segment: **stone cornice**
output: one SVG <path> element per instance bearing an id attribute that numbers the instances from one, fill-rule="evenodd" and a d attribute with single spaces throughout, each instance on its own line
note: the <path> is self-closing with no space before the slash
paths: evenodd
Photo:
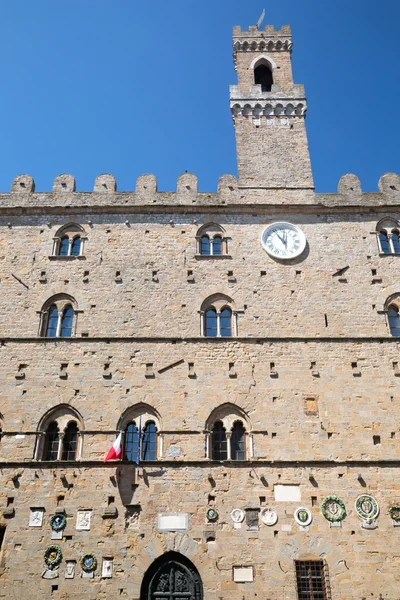
<path id="1" fill-rule="evenodd" d="M 182 344 L 192 343 L 225 345 L 236 344 L 283 344 L 287 343 L 291 344 L 298 343 L 302 344 L 315 343 L 343 344 L 350 343 L 358 344 L 363 343 L 382 344 L 386 343 L 392 345 L 400 344 L 400 338 L 389 335 L 385 336 L 307 336 L 257 337 L 243 337 L 217 338 L 197 336 L 195 337 L 177 337 L 169 336 L 163 337 L 155 336 L 141 337 L 137 336 L 127 337 L 120 337 L 114 336 L 55 338 L 33 337 L 4 337 L 0 338 L 0 343 L 3 347 L 8 344 L 38 344 L 42 345 L 51 344 L 57 345 L 105 343 L 107 344 L 118 343 L 152 343 L 157 344 L 161 343 Z"/>
<path id="2" fill-rule="evenodd" d="M 262 117 L 272 117 L 276 116 L 285 117 L 304 117 L 307 109 L 306 98 L 291 99 L 269 98 L 262 98 L 240 99 L 231 98 L 230 103 L 231 111 L 234 117 L 238 116 L 259 118 Z"/>
<path id="3" fill-rule="evenodd" d="M 233 42 L 233 56 L 235 57 L 237 52 L 291 52 L 293 47 L 292 39 L 290 35 L 284 35 L 280 34 L 278 37 L 271 39 L 260 38 L 260 35 L 255 36 L 247 34 L 245 38 L 241 37 L 241 38 L 234 37 Z"/>

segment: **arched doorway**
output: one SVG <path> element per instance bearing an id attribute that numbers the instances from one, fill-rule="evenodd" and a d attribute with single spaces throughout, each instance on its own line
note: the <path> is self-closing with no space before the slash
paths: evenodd
<path id="1" fill-rule="evenodd" d="M 198 572 L 194 565 L 187 558 L 180 554 L 175 552 L 168 552 L 154 561 L 146 573 L 142 582 L 140 600 L 203 600 L 203 592 L 201 580 Z"/>

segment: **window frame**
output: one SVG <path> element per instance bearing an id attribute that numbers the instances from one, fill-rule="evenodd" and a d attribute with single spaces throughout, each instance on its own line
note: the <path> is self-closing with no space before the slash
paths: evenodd
<path id="1" fill-rule="evenodd" d="M 313 558 L 295 559 L 295 574 L 296 580 L 297 600 L 331 600 L 329 581 L 329 577 L 326 560 Z M 312 589 L 317 586 L 313 582 L 316 578 L 311 571 L 312 568 L 318 566 L 319 570 L 318 577 L 321 583 L 321 590 Z M 306 576 L 302 576 L 301 571 L 302 568 L 307 568 L 308 572 Z M 305 587 L 303 583 L 306 578 L 308 589 L 304 589 Z"/>
<path id="2" fill-rule="evenodd" d="M 59 294 L 48 299 L 39 313 L 40 317 L 39 330 L 39 336 L 48 339 L 69 339 L 76 336 L 78 315 L 81 311 L 78 310 L 75 299 L 65 294 Z M 62 335 L 66 318 L 71 318 L 72 320 L 70 327 L 70 335 Z M 51 327 L 50 331 L 55 332 L 55 335 L 48 335 L 49 331 L 49 327 L 53 318 L 52 311 L 57 310 L 57 325 Z M 65 313 L 71 308 L 73 314 L 71 316 L 67 317 Z"/>
<path id="3" fill-rule="evenodd" d="M 69 223 L 69 224 L 62 226 L 57 232 L 53 238 L 53 243 L 52 254 L 48 257 L 53 260 L 66 260 L 85 259 L 85 243 L 88 239 L 86 235 L 85 231 L 81 225 L 77 223 Z M 64 239 L 68 239 L 68 246 L 66 254 L 61 254 L 62 243 Z M 75 255 L 72 251 L 74 244 L 77 239 L 79 239 L 79 253 Z"/>

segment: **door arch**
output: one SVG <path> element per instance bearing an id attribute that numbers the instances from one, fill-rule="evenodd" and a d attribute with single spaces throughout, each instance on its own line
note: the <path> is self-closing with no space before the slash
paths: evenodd
<path id="1" fill-rule="evenodd" d="M 181 554 L 171 551 L 161 556 L 153 562 L 145 574 L 141 588 L 140 600 L 203 600 L 203 590 L 200 576 L 196 568 L 191 561 Z"/>

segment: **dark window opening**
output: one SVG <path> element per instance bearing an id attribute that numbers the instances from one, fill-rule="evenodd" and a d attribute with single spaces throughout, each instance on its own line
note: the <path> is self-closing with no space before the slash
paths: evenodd
<path id="1" fill-rule="evenodd" d="M 381 249 L 382 254 L 383 253 L 388 254 L 390 253 L 389 242 L 388 237 L 386 232 L 383 231 L 379 233 L 379 237 Z"/>
<path id="2" fill-rule="evenodd" d="M 71 248 L 71 256 L 78 256 L 80 255 L 80 251 L 81 241 L 80 236 L 78 236 L 73 239 L 73 240 Z"/>
<path id="3" fill-rule="evenodd" d="M 392 336 L 396 337 L 400 337 L 400 324 L 399 309 L 395 306 L 390 306 L 388 310 L 388 317 L 390 332 Z"/>
<path id="4" fill-rule="evenodd" d="M 245 430 L 242 423 L 238 422 L 234 424 L 231 436 L 231 460 L 245 460 Z"/>
<path id="5" fill-rule="evenodd" d="M 255 84 L 260 85 L 263 92 L 270 92 L 273 84 L 273 77 L 271 71 L 266 65 L 262 64 L 255 68 L 254 74 Z"/>
<path id="6" fill-rule="evenodd" d="M 52 305 L 49 310 L 48 315 L 47 336 L 48 337 L 56 337 L 57 333 L 58 321 L 58 310 L 56 306 Z"/>
<path id="7" fill-rule="evenodd" d="M 215 460 L 227 460 L 227 442 L 226 431 L 221 421 L 215 423 L 212 434 L 212 458 Z"/>
<path id="8" fill-rule="evenodd" d="M 400 253 L 400 247 L 399 232 L 397 231 L 393 231 L 392 234 L 392 242 L 394 253 Z"/>
<path id="9" fill-rule="evenodd" d="M 205 314 L 205 336 L 210 337 L 216 337 L 217 335 L 217 315 L 216 310 L 212 308 L 213 309 L 208 309 Z"/>
<path id="10" fill-rule="evenodd" d="M 155 461 L 157 457 L 157 430 L 154 422 L 149 422 L 145 427 L 143 431 L 142 450 L 141 454 L 142 460 L 147 461 Z"/>
<path id="11" fill-rule="evenodd" d="M 221 337 L 229 337 L 232 335 L 231 328 L 231 321 L 232 313 L 230 309 L 226 308 L 225 308 L 221 311 L 220 316 L 220 333 Z"/>
<path id="12" fill-rule="evenodd" d="M 44 460 L 49 461 L 53 461 L 57 460 L 58 456 L 59 440 L 59 431 L 58 426 L 56 422 L 51 422 L 48 427 L 45 438 L 44 451 Z"/>
<path id="13" fill-rule="evenodd" d="M 62 317 L 61 324 L 60 337 L 71 337 L 72 333 L 72 329 L 74 312 L 72 306 L 69 305 L 65 307 Z"/>
<path id="14" fill-rule="evenodd" d="M 134 422 L 129 424 L 125 432 L 125 460 L 133 462 L 138 462 L 139 442 L 139 430 Z"/>
<path id="15" fill-rule="evenodd" d="M 201 237 L 201 255 L 210 255 L 211 252 L 210 241 L 209 237 L 206 235 Z"/>
<path id="16" fill-rule="evenodd" d="M 75 461 L 76 457 L 78 438 L 78 428 L 76 423 L 72 421 L 67 427 L 64 434 L 63 439 L 62 460 L 69 461 Z"/>
<path id="17" fill-rule="evenodd" d="M 213 239 L 213 255 L 222 255 L 222 240 L 220 236 L 215 236 Z"/>
<path id="18" fill-rule="evenodd" d="M 59 251 L 59 255 L 62 256 L 68 256 L 69 252 L 69 238 L 68 236 L 64 236 L 61 240 L 60 242 Z"/>

